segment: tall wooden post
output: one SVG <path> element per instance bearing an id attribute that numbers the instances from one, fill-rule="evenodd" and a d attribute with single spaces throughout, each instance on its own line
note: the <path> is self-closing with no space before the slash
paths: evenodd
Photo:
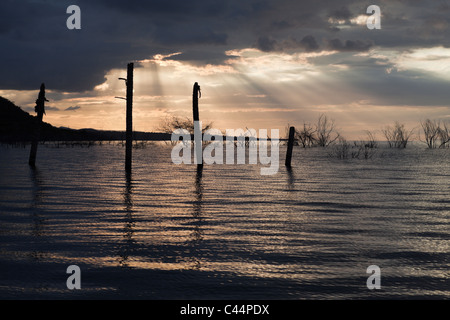
<path id="1" fill-rule="evenodd" d="M 295 139 L 295 127 L 290 127 L 289 137 L 288 144 L 287 152 L 286 157 L 285 164 L 287 167 L 291 167 L 291 163 L 293 150 Z"/>
<path id="2" fill-rule="evenodd" d="M 196 82 L 193 89 L 193 110 L 194 132 L 194 138 L 195 154 L 198 166 L 201 167 L 203 166 L 203 160 L 202 143 L 203 139 L 202 132 L 202 128 L 199 117 L 199 99 L 201 96 L 201 90 L 199 84 Z"/>
<path id="3" fill-rule="evenodd" d="M 43 118 L 43 116 L 45 113 L 45 102 L 48 101 L 45 96 L 45 85 L 46 84 L 42 83 L 40 88 L 40 92 L 36 101 L 36 105 L 35 110 L 37 113 L 35 120 L 35 130 L 31 148 L 29 160 L 29 165 L 35 168 L 36 159 L 38 144 L 40 139 L 40 135 Z"/>
<path id="4" fill-rule="evenodd" d="M 125 168 L 127 172 L 130 172 L 132 168 L 132 154 L 133 132 L 133 122 L 132 118 L 133 114 L 133 89 L 134 81 L 133 83 L 134 69 L 134 64 L 129 62 L 128 66 L 126 83 L 127 89 L 127 94 L 126 99 L 127 103 L 126 108 L 127 108 L 126 113 L 126 155 Z"/>

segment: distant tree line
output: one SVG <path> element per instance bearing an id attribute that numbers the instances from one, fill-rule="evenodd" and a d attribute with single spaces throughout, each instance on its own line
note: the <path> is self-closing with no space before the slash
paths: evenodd
<path id="1" fill-rule="evenodd" d="M 333 145 L 339 145 L 344 154 L 348 154 L 350 157 L 353 152 L 353 157 L 359 157 L 363 154 L 365 159 L 370 157 L 368 150 L 377 148 L 378 144 L 374 135 L 371 131 L 366 131 L 366 139 L 355 143 L 352 147 L 337 130 L 334 120 L 330 120 L 326 115 L 322 114 L 314 125 L 304 122 L 300 129 L 296 128 L 295 139 L 295 143 L 303 148 L 318 147 L 327 147 Z M 419 140 L 425 143 L 430 148 L 450 148 L 450 125 L 442 121 L 428 119 L 420 123 L 422 129 L 419 133 Z M 406 148 L 408 144 L 414 136 L 415 129 L 407 129 L 404 124 L 397 121 L 392 125 L 387 126 L 380 130 L 390 148 Z M 352 148 L 358 151 L 345 152 L 346 149 L 350 150 Z M 290 125 L 286 126 L 286 135 L 287 135 Z"/>

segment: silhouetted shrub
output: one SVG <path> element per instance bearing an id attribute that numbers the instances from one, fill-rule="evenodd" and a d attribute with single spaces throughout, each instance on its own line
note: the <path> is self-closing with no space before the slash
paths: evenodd
<path id="1" fill-rule="evenodd" d="M 344 138 L 340 137 L 338 142 L 333 145 L 330 155 L 339 159 L 363 159 L 367 160 L 373 158 L 376 152 L 376 148 L 366 141 L 354 142 L 353 145 L 346 141 Z"/>
<path id="2" fill-rule="evenodd" d="M 394 148 L 406 148 L 407 145 L 409 141 L 412 136 L 413 130 L 409 131 L 405 128 L 404 124 L 400 124 L 399 122 L 395 122 L 394 127 L 388 126 L 384 129 L 382 131 L 389 145 L 389 147 Z"/>
<path id="3" fill-rule="evenodd" d="M 318 146 L 322 147 L 326 147 L 330 145 L 336 141 L 340 138 L 340 134 L 336 130 L 334 120 L 329 120 L 326 115 L 322 114 L 319 118 L 315 130 L 316 142 Z"/>
<path id="4" fill-rule="evenodd" d="M 304 148 L 311 147 L 315 145 L 317 141 L 316 136 L 316 130 L 309 124 L 304 123 L 302 129 L 300 130 L 296 130 L 296 139 L 298 142 L 298 144 Z"/>
<path id="5" fill-rule="evenodd" d="M 340 135 L 337 131 L 335 125 L 334 120 L 329 120 L 326 115 L 322 114 L 314 127 L 308 123 L 303 123 L 303 128 L 299 130 L 297 128 L 295 136 L 296 144 L 302 146 L 303 148 L 319 146 L 322 147 L 327 147 L 336 142 L 340 137 Z M 288 132 L 287 128 L 286 135 Z"/>

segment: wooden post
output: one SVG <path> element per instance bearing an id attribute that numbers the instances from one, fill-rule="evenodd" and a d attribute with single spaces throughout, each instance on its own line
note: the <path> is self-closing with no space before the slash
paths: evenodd
<path id="1" fill-rule="evenodd" d="M 196 82 L 193 89 L 193 110 L 194 132 L 194 136 L 195 156 L 197 161 L 197 165 L 202 168 L 203 164 L 203 158 L 202 143 L 203 139 L 202 132 L 202 127 L 200 123 L 199 114 L 199 108 L 198 103 L 201 96 L 201 90 L 199 84 Z"/>
<path id="2" fill-rule="evenodd" d="M 48 101 L 45 96 L 45 85 L 46 84 L 42 83 L 40 88 L 40 92 L 37 100 L 36 101 L 36 105 L 35 110 L 37 113 L 35 120 L 35 131 L 32 143 L 29 160 L 29 165 L 35 168 L 36 159 L 38 144 L 40 139 L 40 135 L 43 117 L 45 113 L 45 102 Z"/>
<path id="3" fill-rule="evenodd" d="M 287 167 L 291 167 L 291 163 L 293 150 L 295 138 L 295 127 L 290 127 L 289 137 L 288 144 L 287 152 L 286 157 L 285 164 Z"/>
<path id="4" fill-rule="evenodd" d="M 127 172 L 130 172 L 132 168 L 132 154 L 133 132 L 133 123 L 132 118 L 133 114 L 132 109 L 133 111 L 133 89 L 134 81 L 133 83 L 134 64 L 129 62 L 128 66 L 126 83 L 127 89 L 127 95 L 126 99 L 127 103 L 126 108 L 127 108 L 126 113 L 126 156 L 125 167 Z"/>

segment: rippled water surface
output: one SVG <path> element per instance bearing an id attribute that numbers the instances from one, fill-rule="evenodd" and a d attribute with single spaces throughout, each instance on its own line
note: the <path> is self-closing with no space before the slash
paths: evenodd
<path id="1" fill-rule="evenodd" d="M 196 166 L 173 165 L 170 158 L 171 146 L 154 144 L 134 151 L 133 173 L 127 177 L 124 171 L 124 148 L 114 145 L 67 148 L 39 147 L 36 170 L 27 165 L 29 148 L 0 148 L 0 297 L 4 299 L 140 298 L 145 299 L 319 299 L 450 298 L 450 164 L 450 150 L 428 150 L 421 146 L 412 146 L 405 150 L 380 149 L 372 160 L 341 160 L 329 156 L 329 149 L 295 149 L 293 168 L 289 172 L 282 164 L 277 175 L 260 176 L 260 165 L 212 165 L 198 171 Z M 77 264 L 81 269 L 82 291 L 68 291 L 66 268 Z M 370 291 L 366 285 L 369 265 L 378 265 L 381 269 L 381 290 Z M 284 163 L 285 147 L 280 147 L 280 162 Z"/>

